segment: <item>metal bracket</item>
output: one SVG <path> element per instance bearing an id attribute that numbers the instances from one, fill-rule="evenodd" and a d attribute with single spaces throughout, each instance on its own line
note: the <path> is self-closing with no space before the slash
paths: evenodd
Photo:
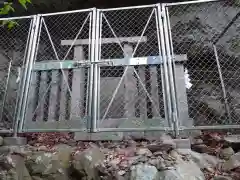
<path id="1" fill-rule="evenodd" d="M 114 65 L 113 62 L 114 61 L 108 60 L 104 61 L 97 61 L 93 62 L 89 61 L 78 61 L 73 64 L 74 67 L 86 67 L 86 66 L 88 67 L 92 65 L 92 64 L 96 64 L 100 66 L 112 66 Z"/>

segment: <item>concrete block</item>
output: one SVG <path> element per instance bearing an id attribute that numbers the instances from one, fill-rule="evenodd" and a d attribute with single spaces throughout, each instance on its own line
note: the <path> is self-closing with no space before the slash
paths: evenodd
<path id="1" fill-rule="evenodd" d="M 75 140 L 80 141 L 80 140 L 85 141 L 91 141 L 89 140 L 96 141 L 112 141 L 110 140 L 115 141 L 122 140 L 123 138 L 123 133 L 121 132 L 98 132 L 94 133 L 82 132 L 75 132 L 74 137 Z"/>
<path id="2" fill-rule="evenodd" d="M 23 137 L 4 137 L 4 145 L 7 146 L 17 146 L 26 145 L 27 143 L 27 139 Z"/>
<path id="3" fill-rule="evenodd" d="M 179 149 L 191 149 L 191 144 L 190 139 L 174 139 L 174 141 L 176 144 L 176 148 Z"/>

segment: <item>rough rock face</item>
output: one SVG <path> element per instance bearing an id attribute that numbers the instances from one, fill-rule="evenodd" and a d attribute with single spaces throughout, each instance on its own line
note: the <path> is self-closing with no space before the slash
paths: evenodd
<path id="1" fill-rule="evenodd" d="M 227 112 L 225 107 L 219 73 L 216 62 L 212 45 L 211 44 L 216 37 L 220 34 L 231 20 L 239 11 L 239 6 L 234 5 L 231 1 L 219 1 L 217 2 L 201 3 L 186 5 L 181 5 L 170 7 L 169 8 L 174 50 L 175 54 L 182 54 L 186 53 L 188 56 L 188 60 L 185 65 L 189 72 L 192 85 L 193 84 L 192 88 L 188 90 L 188 100 L 190 111 L 190 117 L 194 118 L 197 125 L 237 123 L 237 120 L 240 116 L 240 112 L 238 106 L 240 105 L 239 88 L 238 84 L 240 83 L 238 71 L 240 67 L 239 60 L 239 48 L 240 50 L 239 42 L 240 30 L 238 26 L 240 19 L 237 20 L 218 42 L 217 46 L 222 74 L 226 89 L 228 105 L 230 110 L 230 115 L 233 122 L 226 121 L 227 117 Z"/>
<path id="2" fill-rule="evenodd" d="M 132 140 L 117 142 L 76 142 L 73 146 L 61 143 L 52 144 L 50 136 L 44 135 L 50 142 L 46 140 L 42 142 L 42 136 L 39 137 L 40 140 L 32 144 L 34 146 L 0 146 L 0 178 L 5 179 L 10 178 L 15 179 L 20 176 L 27 180 L 77 180 L 81 179 L 86 180 L 216 180 L 232 180 L 230 179 L 239 180 L 240 174 L 240 156 L 239 154 L 240 146 L 233 151 L 232 147 L 233 140 L 229 143 L 230 137 L 226 138 L 226 135 L 222 135 L 215 133 L 203 133 L 202 135 L 194 137 L 203 141 L 197 141 L 197 145 L 205 145 L 205 148 L 198 152 L 191 149 L 180 149 L 175 146 L 169 147 L 170 137 L 164 136 L 167 139 L 160 141 L 136 141 Z M 192 147 L 194 147 L 196 141 L 192 141 Z M 55 137 L 57 140 L 60 135 Z M 64 135 L 60 136 L 63 140 Z"/>

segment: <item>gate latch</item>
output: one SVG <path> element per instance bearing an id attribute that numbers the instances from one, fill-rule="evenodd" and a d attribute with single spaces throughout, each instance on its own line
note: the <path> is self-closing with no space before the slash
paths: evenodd
<path id="1" fill-rule="evenodd" d="M 97 61 L 93 62 L 89 61 L 78 61 L 73 64 L 74 67 L 86 67 L 86 66 L 88 67 L 92 65 L 92 64 L 96 64 L 100 66 L 113 66 L 113 62 L 110 60 L 103 60 L 101 61 Z"/>

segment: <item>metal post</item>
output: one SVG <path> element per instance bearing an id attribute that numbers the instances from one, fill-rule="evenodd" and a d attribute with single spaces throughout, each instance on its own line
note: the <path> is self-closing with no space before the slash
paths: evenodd
<path id="1" fill-rule="evenodd" d="M 161 72 L 160 77 L 161 75 L 162 87 L 163 100 L 164 106 L 164 115 L 166 119 L 168 116 L 168 110 L 166 98 L 165 88 L 164 77 L 164 72 L 163 74 L 164 69 L 163 65 L 161 62 L 160 68 Z M 158 12 L 157 8 L 155 8 L 156 22 L 157 34 L 158 44 L 159 52 L 159 56 L 162 57 L 161 47 L 160 32 L 159 34 L 160 30 L 159 22 L 158 18 L 159 20 L 157 13 Z M 168 122 L 169 127 L 171 127 L 171 125 L 169 121 Z"/>
<path id="2" fill-rule="evenodd" d="M 217 65 L 219 76 L 221 82 L 221 86 L 223 94 L 225 109 L 227 113 L 229 122 L 231 125 L 231 118 L 230 109 L 228 104 L 227 93 L 226 95 L 226 90 L 223 78 L 220 64 L 219 59 L 218 52 L 215 44 L 213 44 L 214 53 Z"/>
<path id="3" fill-rule="evenodd" d="M 18 87 L 20 91 L 20 93 L 18 90 L 17 100 L 15 108 L 14 117 L 14 122 L 13 129 L 17 128 L 20 119 L 21 113 L 21 107 L 23 99 L 23 95 L 25 90 L 25 81 L 27 70 L 28 62 L 30 54 L 31 48 L 32 47 L 31 45 L 32 41 L 30 41 L 32 37 L 33 33 L 33 29 L 34 17 L 33 15 L 29 29 L 29 31 L 26 45 L 25 49 L 26 48 L 24 56 L 24 63 L 25 63 L 22 68 L 22 72 L 23 76 L 21 76 L 20 82 Z"/>
<path id="4" fill-rule="evenodd" d="M 97 111 L 96 113 L 97 107 L 97 100 L 95 96 L 97 93 L 97 88 L 96 84 L 97 78 L 96 69 L 96 65 L 94 64 L 95 60 L 96 36 L 97 24 L 97 9 L 95 8 L 93 8 L 92 13 L 92 23 L 91 46 L 91 55 L 90 59 L 91 63 L 90 70 L 90 80 L 89 91 L 90 89 L 89 96 L 89 116 L 87 126 L 88 131 L 93 132 L 97 131 L 96 130 L 96 118 Z"/>
<path id="5" fill-rule="evenodd" d="M 18 96 L 19 99 L 16 101 L 18 102 L 15 109 L 15 121 L 13 129 L 14 129 L 14 136 L 18 135 L 17 134 L 17 131 L 19 131 L 19 122 L 21 118 L 22 106 L 23 98 L 25 90 L 26 79 L 27 75 L 27 71 L 29 70 L 28 66 L 29 64 L 29 60 L 31 52 L 32 44 L 32 40 L 34 31 L 33 24 L 35 24 L 36 19 L 34 15 L 32 18 L 32 20 L 31 25 L 30 25 L 28 38 L 26 46 L 27 51 L 26 54 L 25 59 L 26 57 L 25 63 L 22 69 L 23 69 L 23 76 L 21 77 L 20 84 L 19 89 L 20 87 L 20 92 Z"/>
<path id="6" fill-rule="evenodd" d="M 36 53 L 36 49 L 38 40 L 39 29 L 40 23 L 40 18 L 42 18 L 38 15 L 34 16 L 34 17 L 32 29 L 29 46 L 29 53 L 28 55 L 29 59 L 27 58 L 26 66 L 25 68 L 26 74 L 23 80 L 25 83 L 25 84 L 22 103 L 18 105 L 22 106 L 21 111 L 19 115 L 20 121 L 19 127 L 21 131 L 22 130 L 26 112 L 27 103 L 28 99 L 28 95 L 31 78 L 32 70 L 35 58 Z M 15 133 L 17 133 L 18 123 L 17 123 L 15 127 Z"/>
<path id="7" fill-rule="evenodd" d="M 165 6 L 166 5 L 162 4 L 162 7 L 163 23 L 164 36 L 166 43 L 165 42 L 166 48 L 166 50 L 169 73 L 168 75 L 169 75 L 171 98 L 172 108 L 172 115 L 171 117 L 174 123 L 175 136 L 177 136 L 179 135 L 179 131 L 178 126 L 179 126 L 177 110 L 176 97 L 175 84 L 174 84 L 175 82 L 173 70 L 173 58 L 171 54 L 171 51 L 168 28 L 166 12 Z"/>
<path id="8" fill-rule="evenodd" d="M 91 73 L 90 68 L 88 70 L 87 82 L 86 99 L 86 109 L 84 117 L 86 118 L 87 117 L 89 117 L 89 112 L 91 112 L 91 109 L 89 105 L 90 104 L 89 100 L 90 96 L 89 93 L 91 90 L 90 83 L 91 77 L 92 77 L 90 73 Z M 91 45 L 91 35 L 92 31 L 91 33 L 92 27 L 92 14 L 93 16 L 92 12 L 90 12 L 89 23 L 89 33 L 88 31 L 89 36 L 88 41 L 89 39 L 88 44 L 88 61 L 90 61 L 91 49 L 92 48 Z M 88 118 L 87 118 L 87 122 L 86 124 L 88 127 Z"/>
<path id="9" fill-rule="evenodd" d="M 175 62 L 174 64 L 175 57 L 173 45 L 172 35 L 171 28 L 171 24 L 169 14 L 168 7 L 166 7 L 165 10 L 166 14 L 166 18 L 168 30 L 169 36 L 170 50 L 173 62 L 172 65 L 172 66 L 175 71 Z M 176 75 L 175 77 L 175 73 L 173 70 L 173 76 L 175 79 Z M 176 91 L 176 83 L 174 83 L 174 87 Z M 177 107 L 177 114 L 179 117 L 179 112 Z M 176 101 L 176 105 L 178 108 L 178 101 Z M 177 100 L 177 95 L 175 92 L 175 97 Z"/>
<path id="10" fill-rule="evenodd" d="M 99 108 L 98 110 L 99 96 L 99 88 L 98 88 L 99 83 L 98 83 L 100 79 L 100 68 L 96 62 L 100 61 L 99 60 L 99 38 L 100 28 L 99 30 L 100 24 L 99 26 L 100 20 L 100 10 L 96 9 L 96 23 L 94 27 L 95 27 L 96 34 L 95 35 L 95 42 L 92 44 L 95 45 L 94 50 L 94 73 L 93 98 L 93 109 L 92 114 L 93 112 L 91 127 L 91 132 L 96 132 L 97 130 L 97 123 L 99 116 L 98 118 L 98 114 Z"/>
<path id="11" fill-rule="evenodd" d="M 171 127 L 172 127 L 172 120 L 171 116 L 172 110 L 171 100 L 169 95 L 170 93 L 169 80 L 167 64 L 166 54 L 165 43 L 163 30 L 162 13 L 160 4 L 157 4 L 157 9 L 158 19 L 159 23 L 158 24 L 157 23 L 160 36 L 159 51 L 161 54 L 163 61 L 164 78 L 163 81 L 163 87 L 165 94 L 166 99 L 167 113 L 166 112 L 167 116 L 165 118 L 167 119 Z"/>
<path id="12" fill-rule="evenodd" d="M 102 24 L 103 18 L 103 14 L 100 10 L 99 14 L 100 18 L 99 22 L 100 20 L 99 25 L 99 37 L 98 44 L 99 42 L 98 47 L 99 47 L 98 52 L 98 57 L 101 62 L 101 50 L 102 34 Z M 101 109 L 100 111 L 101 106 L 100 102 L 101 84 L 101 78 L 100 73 L 101 69 L 99 67 L 98 76 L 98 105 L 97 110 L 98 108 L 98 118 L 99 118 L 101 118 L 100 117 L 100 113 Z M 99 119 L 97 120 L 97 126 L 99 129 Z"/>

